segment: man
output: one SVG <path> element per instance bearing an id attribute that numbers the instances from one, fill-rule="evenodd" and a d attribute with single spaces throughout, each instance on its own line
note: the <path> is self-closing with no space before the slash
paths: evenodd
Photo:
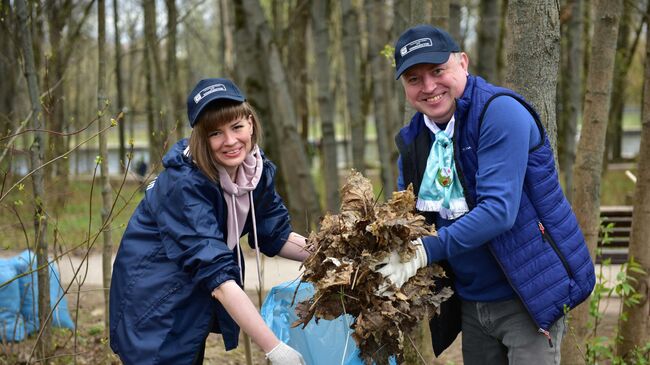
<path id="1" fill-rule="evenodd" d="M 409 29 L 400 36 L 395 47 L 396 79 L 401 78 L 407 100 L 417 111 L 408 125 L 397 134 L 396 141 L 400 153 L 398 189 L 413 184 L 418 211 L 437 227 L 438 236 L 425 237 L 415 242 L 418 254 L 411 262 L 389 264 L 378 270 L 399 287 L 423 265 L 439 262 L 448 268 L 457 297 L 447 303 L 430 323 L 435 354 L 439 354 L 451 344 L 461 329 L 464 364 L 559 364 L 561 341 L 565 331 L 564 312 L 587 299 L 595 283 L 594 267 L 574 214 L 560 187 L 550 144 L 537 113 L 521 96 L 510 90 L 489 84 L 484 79 L 468 74 L 468 57 L 445 31 L 426 25 L 419 25 Z"/>

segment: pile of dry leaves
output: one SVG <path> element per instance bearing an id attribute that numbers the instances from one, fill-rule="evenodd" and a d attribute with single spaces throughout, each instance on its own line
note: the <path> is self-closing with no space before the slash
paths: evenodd
<path id="1" fill-rule="evenodd" d="M 392 284 L 388 292 L 382 295 L 376 292 L 385 279 L 381 275 L 372 270 L 395 249 L 404 262 L 414 256 L 414 249 L 410 241 L 418 237 L 435 234 L 435 229 L 425 223 L 424 217 L 414 213 L 415 199 L 411 187 L 405 191 L 394 193 L 391 200 L 385 203 L 375 201 L 370 181 L 353 170 L 342 190 L 342 202 L 340 215 L 328 215 L 323 218 L 319 232 L 311 234 L 308 240 L 308 249 L 312 253 L 304 263 L 305 269 L 303 280 L 312 283 L 315 288 L 314 297 L 297 305 L 296 312 L 299 318 L 293 325 L 307 324 L 314 316 L 318 319 L 333 319 L 347 313 L 356 318 L 350 327 L 354 330 L 353 337 L 359 347 L 362 359 L 367 363 L 387 364 L 390 356 L 395 355 L 398 361 L 403 360 L 404 346 L 411 346 L 409 335 L 419 322 L 426 321 L 438 310 L 440 303 L 452 295 L 451 288 L 436 288 L 434 278 L 444 276 L 444 272 L 437 264 L 423 268 L 399 289 Z"/>

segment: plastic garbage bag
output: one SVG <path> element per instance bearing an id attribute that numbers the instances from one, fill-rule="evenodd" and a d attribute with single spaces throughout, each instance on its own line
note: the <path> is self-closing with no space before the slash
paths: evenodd
<path id="1" fill-rule="evenodd" d="M 331 365 L 335 364 L 348 365 L 364 365 L 363 360 L 359 356 L 359 351 L 351 335 L 353 331 L 349 328 L 354 318 L 350 315 L 342 316 L 334 320 L 319 320 L 317 325 L 313 318 L 304 329 L 300 326 L 291 329 L 291 324 L 299 318 L 295 313 L 295 304 L 305 300 L 313 296 L 314 292 L 313 286 L 309 283 L 294 281 L 281 284 L 272 288 L 268 294 L 261 309 L 261 314 L 266 323 L 279 339 L 300 352 L 308 365 Z M 299 287 L 295 297 L 294 305 L 291 305 L 298 284 Z M 391 364 L 396 364 L 395 360 L 391 359 Z"/>
<path id="2" fill-rule="evenodd" d="M 7 259 L 0 259 L 0 285 L 4 285 L 0 290 L 0 341 L 5 342 L 22 341 L 25 336 L 25 328 L 22 316 L 20 312 L 21 299 L 20 292 L 20 288 L 18 280 L 14 280 L 18 273 L 12 261 Z"/>
<path id="3" fill-rule="evenodd" d="M 30 274 L 22 277 L 17 280 L 20 287 L 21 302 L 20 311 L 25 321 L 25 328 L 28 335 L 39 330 L 38 308 L 38 285 L 37 272 L 33 270 Z M 68 304 L 63 292 L 63 284 L 60 276 L 55 264 L 51 263 L 49 267 L 50 297 L 50 302 L 51 308 L 54 308 L 52 315 L 52 326 L 74 329 L 74 324 L 69 313 Z M 36 256 L 31 250 L 25 250 L 19 255 L 13 258 L 15 265 L 19 274 L 21 274 L 37 268 L 36 260 Z"/>

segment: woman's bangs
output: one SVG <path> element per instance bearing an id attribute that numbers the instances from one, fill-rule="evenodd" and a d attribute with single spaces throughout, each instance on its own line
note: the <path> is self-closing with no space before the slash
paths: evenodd
<path id="1" fill-rule="evenodd" d="M 237 119 L 247 116 L 246 109 L 241 102 L 234 105 L 221 105 L 215 108 L 210 108 L 204 111 L 203 124 L 204 122 L 205 129 L 208 134 L 220 128 L 225 124 Z"/>

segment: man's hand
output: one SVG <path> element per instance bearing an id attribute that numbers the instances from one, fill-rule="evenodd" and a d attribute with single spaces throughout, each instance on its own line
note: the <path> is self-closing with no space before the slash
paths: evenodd
<path id="1" fill-rule="evenodd" d="M 270 351 L 266 354 L 266 358 L 270 361 L 272 365 L 306 365 L 302 355 L 292 348 L 284 343 L 285 342 L 280 341 L 280 343 Z"/>
<path id="2" fill-rule="evenodd" d="M 387 258 L 378 265 L 379 268 L 373 270 L 381 274 L 387 279 L 391 281 L 396 287 L 401 288 L 401 286 L 413 276 L 415 275 L 418 269 L 426 266 L 428 260 L 426 252 L 422 244 L 422 242 L 419 238 L 411 242 L 415 246 L 416 250 L 414 257 L 410 260 L 406 262 L 401 262 L 400 256 L 396 251 L 392 251 L 389 257 Z M 389 284 L 386 282 L 380 286 L 376 292 L 377 294 L 387 296 L 394 293 L 387 291 Z"/>

